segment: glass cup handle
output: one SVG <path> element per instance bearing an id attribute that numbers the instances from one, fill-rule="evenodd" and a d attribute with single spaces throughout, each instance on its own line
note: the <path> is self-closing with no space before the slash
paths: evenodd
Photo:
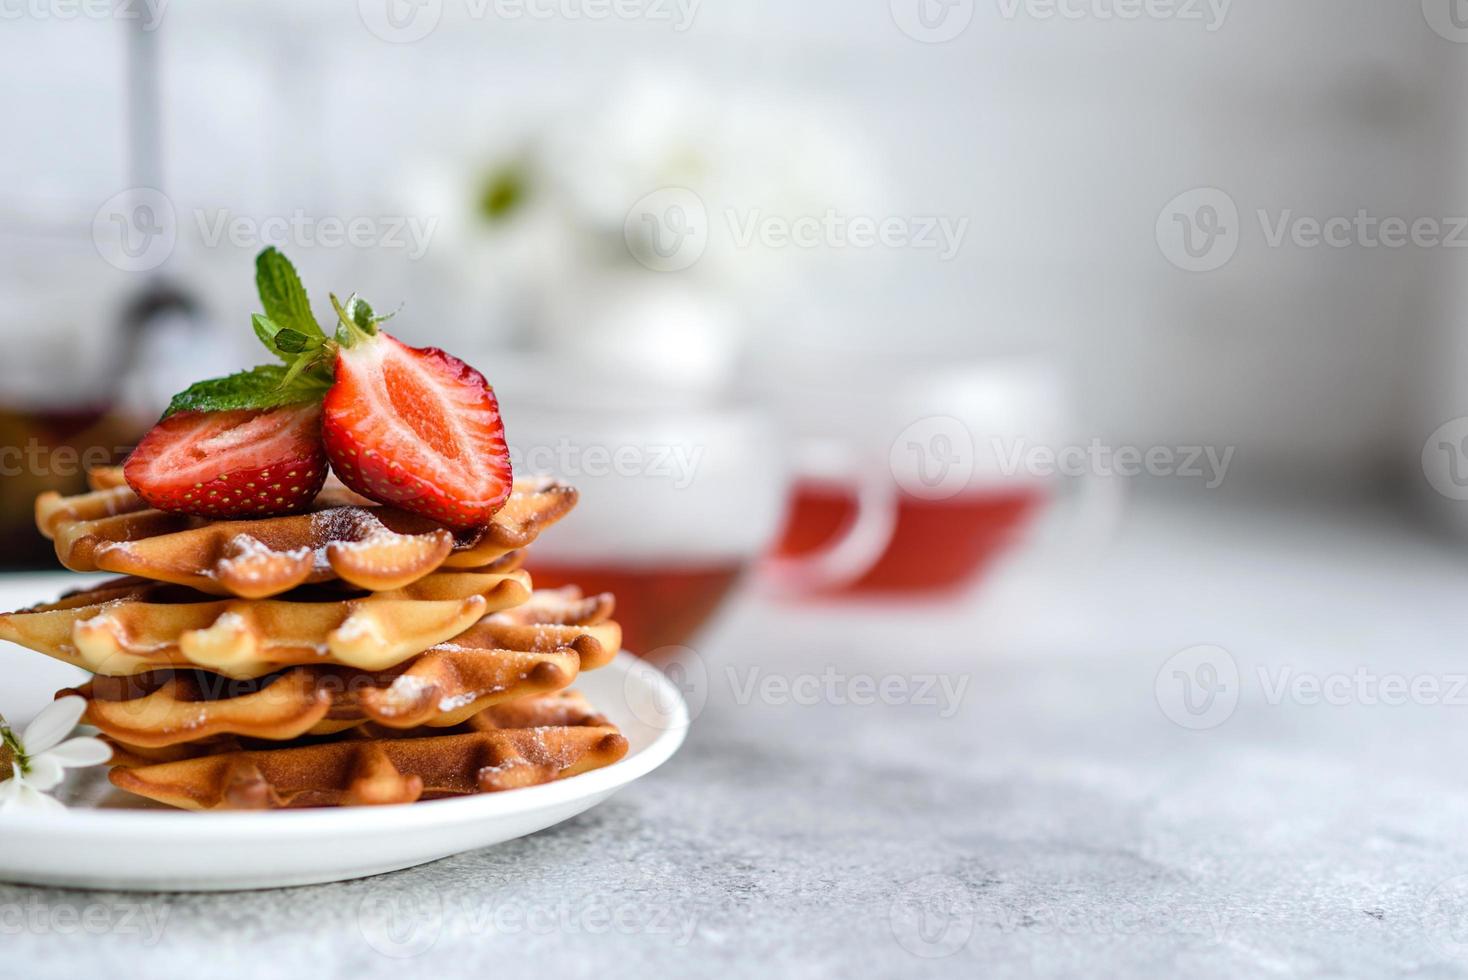
<path id="1" fill-rule="evenodd" d="M 817 552 L 797 557 L 768 558 L 763 562 L 767 580 L 780 589 L 805 593 L 836 589 L 856 581 L 872 568 L 887 550 L 896 528 L 900 490 L 885 468 L 858 468 L 849 474 L 857 492 L 856 515 L 843 534 Z"/>
<path id="2" fill-rule="evenodd" d="M 1052 487 L 1058 506 L 1049 508 L 1049 514 L 1038 522 L 1029 543 L 1033 554 L 1052 561 L 1056 566 L 1085 575 L 1106 552 L 1115 539 L 1126 512 L 1129 496 L 1126 481 L 1120 478 L 1086 474 L 1069 483 L 1064 493 Z"/>

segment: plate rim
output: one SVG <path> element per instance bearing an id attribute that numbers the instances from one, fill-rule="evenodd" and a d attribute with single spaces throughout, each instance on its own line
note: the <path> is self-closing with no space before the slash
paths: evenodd
<path id="1" fill-rule="evenodd" d="M 120 834 L 145 836 L 163 834 L 193 838 L 226 835 L 234 840 L 310 836 L 328 831 L 343 835 L 369 834 L 498 819 L 560 805 L 601 793 L 608 794 L 654 771 L 668 761 L 684 743 L 691 722 L 688 706 L 679 688 L 655 665 L 623 650 L 602 670 L 622 675 L 624 687 L 637 675 L 670 711 L 656 738 L 642 749 L 609 766 L 545 784 L 503 792 L 381 806 L 307 808 L 258 812 L 125 809 L 69 807 L 64 810 L 20 811 L 0 815 L 0 827 L 12 845 L 19 836 L 115 838 Z"/>

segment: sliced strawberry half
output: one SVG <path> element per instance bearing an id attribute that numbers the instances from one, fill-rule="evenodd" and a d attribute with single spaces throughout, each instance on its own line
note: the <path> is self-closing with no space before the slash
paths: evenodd
<path id="1" fill-rule="evenodd" d="M 334 382 L 325 399 L 323 428 L 326 450 L 337 475 L 351 489 L 378 502 L 408 510 L 457 529 L 481 526 L 502 506 L 512 490 L 512 471 L 497 400 L 482 374 L 464 362 L 436 348 L 410 348 L 388 334 L 378 331 L 369 335 L 355 331 L 337 354 Z"/>
<path id="2" fill-rule="evenodd" d="M 321 489 L 329 469 L 321 439 L 321 407 L 307 403 L 268 410 L 190 411 L 173 414 L 152 428 L 123 465 L 127 483 L 153 508 L 215 519 L 262 517 L 297 512 L 309 506 Z"/>

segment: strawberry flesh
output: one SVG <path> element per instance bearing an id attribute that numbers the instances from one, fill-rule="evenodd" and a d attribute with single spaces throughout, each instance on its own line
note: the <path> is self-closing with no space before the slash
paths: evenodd
<path id="1" fill-rule="evenodd" d="M 436 348 L 410 348 L 381 331 L 338 352 L 334 382 L 324 401 L 323 433 L 327 452 L 337 476 L 351 489 L 377 502 L 417 513 L 456 530 L 481 526 L 506 502 L 512 487 L 511 465 L 496 397 L 482 374 L 462 361 Z"/>
<path id="2" fill-rule="evenodd" d="M 124 477 L 136 493 L 151 506 L 161 510 L 214 519 L 262 517 L 299 512 L 311 504 L 324 483 L 329 469 L 321 441 L 321 408 L 315 404 L 288 406 L 265 411 L 180 412 L 163 420 L 146 435 L 124 464 Z"/>

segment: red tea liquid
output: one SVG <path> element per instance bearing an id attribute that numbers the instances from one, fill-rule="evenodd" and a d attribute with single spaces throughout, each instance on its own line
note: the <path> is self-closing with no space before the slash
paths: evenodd
<path id="1" fill-rule="evenodd" d="M 137 434 L 106 415 L 104 407 L 80 407 L 72 409 L 31 409 L 0 406 L 0 568 L 56 568 L 55 547 L 36 530 L 33 501 L 40 493 L 53 490 L 68 495 L 86 491 L 85 463 L 118 463 Z"/>
<path id="2" fill-rule="evenodd" d="M 676 564 L 626 567 L 608 564 L 579 565 L 537 562 L 532 554 L 527 566 L 536 588 L 552 588 L 575 584 L 588 594 L 611 592 L 616 596 L 616 619 L 623 629 L 625 648 L 643 656 L 653 655 L 659 648 L 687 644 L 723 603 L 747 567 L 746 562 L 732 561 L 697 564 Z"/>
<path id="3" fill-rule="evenodd" d="M 873 568 L 839 592 L 902 593 L 956 590 L 975 578 L 1015 540 L 1046 497 L 1037 486 L 966 494 L 943 500 L 925 500 L 901 493 L 892 541 Z M 777 554 L 783 557 L 799 557 L 819 552 L 841 537 L 857 517 L 857 496 L 846 488 L 835 484 L 807 483 L 798 484 Z"/>

